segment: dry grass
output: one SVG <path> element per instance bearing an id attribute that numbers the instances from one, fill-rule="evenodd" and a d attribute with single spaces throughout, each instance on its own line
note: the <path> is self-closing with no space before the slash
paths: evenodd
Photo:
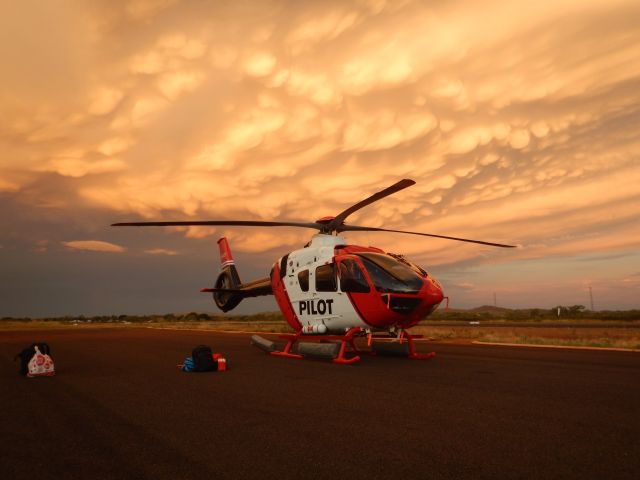
<path id="1" fill-rule="evenodd" d="M 23 330 L 33 330 L 86 329 L 125 328 L 150 328 L 183 330 L 200 330 L 223 331 L 279 333 L 289 333 L 293 331 L 284 321 L 235 321 L 169 322 L 76 322 L 53 320 L 9 321 L 0 321 L 0 331 Z"/>
<path id="2" fill-rule="evenodd" d="M 423 335 L 427 339 L 443 342 L 468 342 L 473 341 L 501 343 L 567 346 L 581 346 L 640 350 L 640 329 L 600 326 L 589 328 L 553 326 L 538 327 L 524 326 L 512 323 L 507 326 L 495 327 L 462 324 L 458 326 L 419 325 L 411 329 L 411 333 Z M 282 320 L 249 320 L 217 319 L 213 321 L 181 321 L 177 322 L 159 321 L 154 318 L 143 322 L 97 322 L 58 320 L 39 320 L 23 321 L 3 320 L 0 324 L 0 330 L 21 330 L 121 328 L 147 328 L 201 330 L 236 332 L 292 333 L 292 329 Z"/>
<path id="3" fill-rule="evenodd" d="M 223 322 L 217 321 L 215 322 L 192 322 L 166 323 L 149 325 L 149 328 L 187 330 L 204 330 L 234 332 L 253 332 L 276 333 L 292 333 L 293 331 L 285 322 Z"/>
<path id="4" fill-rule="evenodd" d="M 429 326 L 419 326 L 412 329 L 413 332 L 438 341 L 450 341 L 473 340 L 483 342 L 567 346 L 581 346 L 611 348 L 640 349 L 640 330 L 627 328 L 615 328 L 604 327 L 588 328 L 544 327 L 543 328 L 514 326 L 495 328 L 474 326 L 447 327 Z"/>
<path id="5" fill-rule="evenodd" d="M 141 326 L 139 324 L 127 323 L 120 323 L 116 324 L 108 323 L 72 323 L 64 321 L 51 320 L 11 321 L 4 320 L 0 322 L 0 331 L 25 330 L 48 330 L 67 329 L 76 327 L 79 328 L 116 328 L 137 327 Z"/>
<path id="6" fill-rule="evenodd" d="M 535 345 L 558 346 L 584 347 L 611 348 L 633 350 L 640 351 L 640 338 L 632 338 L 628 340 L 622 339 L 613 339 L 604 337 L 600 338 L 584 338 L 566 339 L 550 338 L 522 335 L 524 336 L 486 336 L 480 339 L 479 342 L 498 343 L 509 343 Z"/>

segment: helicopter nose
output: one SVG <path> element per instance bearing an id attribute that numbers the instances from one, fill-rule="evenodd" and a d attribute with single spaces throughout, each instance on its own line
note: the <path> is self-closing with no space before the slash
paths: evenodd
<path id="1" fill-rule="evenodd" d="M 428 290 L 427 296 L 430 302 L 434 304 L 439 303 L 444 299 L 444 296 L 442 288 L 439 282 L 433 277 L 429 277 L 427 281 L 428 285 L 427 292 Z"/>

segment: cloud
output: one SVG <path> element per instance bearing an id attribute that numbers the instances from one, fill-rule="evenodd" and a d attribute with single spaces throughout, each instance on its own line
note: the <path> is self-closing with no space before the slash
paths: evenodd
<path id="1" fill-rule="evenodd" d="M 97 87 L 91 94 L 90 102 L 88 106 L 89 113 L 96 115 L 105 115 L 111 113 L 118 104 L 123 99 L 123 93 L 122 91 L 112 87 Z"/>
<path id="2" fill-rule="evenodd" d="M 145 254 L 146 253 L 153 255 L 166 255 L 170 256 L 179 255 L 179 252 L 172 250 L 161 248 L 157 248 L 155 249 L 151 249 L 145 250 Z"/>
<path id="3" fill-rule="evenodd" d="M 476 288 L 474 284 L 467 282 L 464 282 L 460 283 L 455 283 L 451 284 L 451 287 L 456 288 L 462 290 L 473 290 Z"/>
<path id="4" fill-rule="evenodd" d="M 77 240 L 79 241 L 72 241 L 62 242 L 64 246 L 70 249 L 77 250 L 94 251 L 101 252 L 122 253 L 126 251 L 124 247 L 111 243 L 102 241 L 92 240 L 83 241 Z"/>
<path id="5" fill-rule="evenodd" d="M 481 267 L 530 259 L 542 261 L 561 256 L 638 250 L 640 125 L 640 33 L 634 20 L 640 13 L 638 2 L 563 0 L 523 5 L 497 0 L 480 5 L 473 2 L 328 1 L 321 4 L 285 2 L 280 10 L 258 2 L 246 5 L 158 0 L 140 0 L 123 5 L 104 2 L 35 7 L 29 2 L 5 4 L 0 16 L 0 54 L 6 59 L 0 91 L 0 201 L 9 206 L 8 219 L 21 214 L 21 226 L 0 236 L 33 246 L 44 218 L 58 242 L 72 222 L 74 238 L 103 238 L 128 245 L 143 238 L 121 230 L 109 237 L 97 227 L 98 219 L 186 219 L 311 220 L 337 212 L 404 177 L 416 179 L 417 185 L 355 213 L 347 222 L 525 245 L 525 249 L 503 251 L 477 246 L 395 235 L 352 233 L 346 238 L 404 253 L 431 267 Z M 260 255 L 269 248 L 287 251 L 306 243 L 310 230 L 193 228 L 150 233 L 158 251 L 183 251 L 170 242 L 182 236 L 195 243 L 223 233 L 233 237 L 238 252 Z"/>
<path id="6" fill-rule="evenodd" d="M 89 160 L 64 154 L 61 156 L 57 156 L 45 163 L 33 169 L 37 171 L 48 171 L 57 173 L 64 176 L 73 177 L 83 177 L 89 174 L 93 174 L 120 171 L 127 168 L 126 163 L 119 159 L 111 158 Z"/>

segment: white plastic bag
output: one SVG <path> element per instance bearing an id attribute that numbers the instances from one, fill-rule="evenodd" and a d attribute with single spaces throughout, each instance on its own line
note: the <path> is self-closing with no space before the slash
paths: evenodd
<path id="1" fill-rule="evenodd" d="M 34 346 L 36 352 L 29 362 L 28 365 L 28 370 L 27 377 L 48 376 L 55 376 L 55 369 L 53 361 L 48 354 L 42 354 L 37 346 Z"/>

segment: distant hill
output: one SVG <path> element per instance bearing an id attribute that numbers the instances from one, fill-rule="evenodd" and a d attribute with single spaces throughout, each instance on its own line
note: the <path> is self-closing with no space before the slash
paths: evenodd
<path id="1" fill-rule="evenodd" d="M 496 307 L 488 305 L 482 305 L 484 306 L 475 307 L 470 309 L 458 308 L 448 308 L 448 312 L 473 313 L 487 313 L 501 315 L 513 311 L 512 309 L 500 307 Z M 444 312 L 444 308 L 442 305 L 439 310 Z"/>
<path id="2" fill-rule="evenodd" d="M 502 314 L 507 313 L 512 311 L 512 309 L 506 308 L 487 305 L 483 305 L 483 306 L 472 308 L 474 309 L 467 310 L 471 312 L 485 313 Z"/>

